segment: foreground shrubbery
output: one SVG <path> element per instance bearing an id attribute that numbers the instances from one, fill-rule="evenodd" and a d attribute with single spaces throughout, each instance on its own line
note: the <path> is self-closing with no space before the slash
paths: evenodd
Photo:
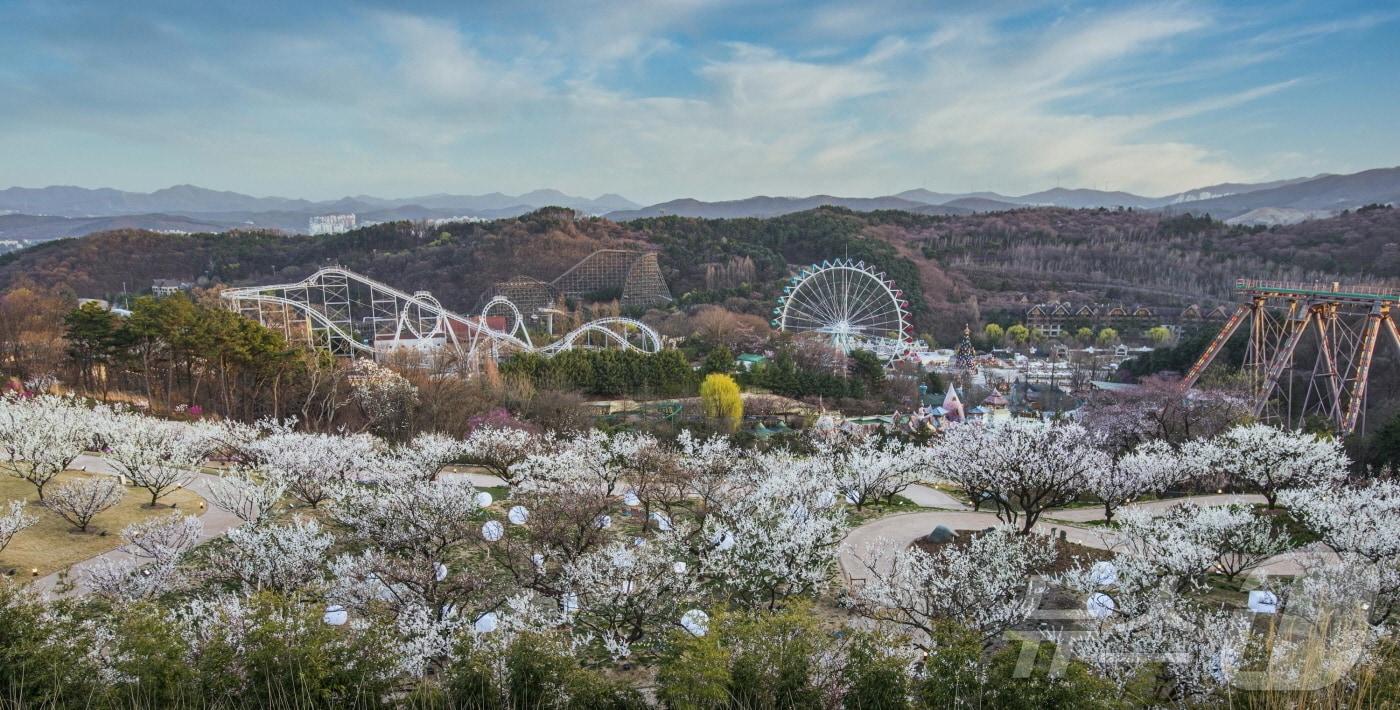
<path id="1" fill-rule="evenodd" d="M 0 602 L 0 697 L 17 706 L 358 706 L 623 708 L 655 703 L 677 708 L 1096 707 L 1263 703 L 1280 696 L 1336 708 L 1386 696 L 1393 659 L 1388 640 L 1400 594 L 1400 483 L 1345 483 L 1346 460 L 1334 442 L 1251 424 L 1177 447 L 1155 439 L 1117 453 L 1078 425 L 1023 421 L 954 427 L 927 446 L 832 428 L 811 435 L 800 449 L 744 449 L 727 437 L 662 439 L 631 432 L 544 433 L 483 423 L 465 439 L 430 433 L 396 444 L 367 434 L 307 435 L 286 423 L 169 422 L 75 400 L 44 396 L 0 399 L 4 468 L 39 489 L 85 449 L 96 449 L 153 498 L 198 478 L 210 502 L 242 522 L 219 539 L 201 545 L 202 520 L 174 513 L 145 520 L 120 532 L 130 560 L 100 561 L 73 580 L 87 596 L 44 604 L 6 583 Z M 874 541 L 869 549 L 840 551 L 849 526 L 923 477 L 953 482 L 1003 523 L 942 542 Z M 1081 499 L 1103 505 L 1112 546 L 1090 561 L 1040 531 L 1041 515 Z M 1269 506 L 1176 504 L 1155 513 L 1125 503 L 1185 480 L 1217 480 L 1260 493 Z M 505 484 L 484 490 L 443 466 L 462 459 L 479 463 Z M 1275 610 L 1243 611 L 1246 590 L 1272 593 Z M 1249 582 L 1252 572 L 1296 563 L 1279 577 Z M 24 532 L 24 506 L 0 525 Z M 212 458 L 224 467 L 218 476 L 193 470 Z"/>

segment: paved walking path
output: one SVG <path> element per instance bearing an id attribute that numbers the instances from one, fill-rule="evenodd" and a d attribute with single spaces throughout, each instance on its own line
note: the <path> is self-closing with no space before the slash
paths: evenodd
<path id="1" fill-rule="evenodd" d="M 921 484 L 912 484 L 901 495 L 918 505 L 924 507 L 958 510 L 969 510 L 969 506 L 950 494 L 941 490 Z"/>
<path id="2" fill-rule="evenodd" d="M 1223 506 L 1235 504 L 1252 505 L 1265 503 L 1266 499 L 1262 495 L 1244 494 L 1213 494 L 1207 495 L 1137 502 L 1124 505 L 1118 510 L 1141 509 L 1156 512 L 1163 512 L 1181 503 L 1190 502 L 1203 507 Z M 1095 506 L 1047 511 L 1043 516 L 1056 520 L 1070 522 L 1087 522 L 1105 519 L 1103 506 Z"/>
<path id="3" fill-rule="evenodd" d="M 84 571 L 103 560 L 128 561 L 136 559 L 119 548 L 71 565 L 66 569 L 69 581 L 73 583 L 73 588 L 60 592 L 56 590 L 61 572 L 56 572 L 31 582 L 31 587 L 47 596 L 61 596 L 87 594 Z M 231 513 L 207 504 L 205 509 L 197 512 L 204 527 L 198 544 L 203 543 L 220 536 L 242 522 Z M 112 475 L 120 475 L 104 458 L 90 455 L 82 455 L 71 465 L 70 469 Z M 210 498 L 209 483 L 219 477 L 204 473 L 197 473 L 186 487 L 206 500 Z M 188 509 L 171 509 L 172 513 L 190 514 Z"/>
<path id="4" fill-rule="evenodd" d="M 898 514 L 873 520 L 850 531 L 840 547 L 838 560 L 846 577 L 857 581 L 870 573 L 864 561 L 871 558 L 887 563 L 891 553 L 902 548 L 941 525 L 956 531 L 974 531 L 1002 524 L 993 512 L 971 511 L 963 504 L 959 510 L 935 510 Z M 1046 534 L 1064 532 L 1067 541 L 1092 548 L 1105 550 L 1113 548 L 1116 533 L 1113 529 L 1084 527 L 1063 522 L 1084 522 L 1103 519 L 1103 508 L 1096 507 L 1048 511 L 1041 516 L 1034 530 Z M 1150 510 L 1163 511 L 1179 503 L 1190 502 L 1205 506 L 1263 502 L 1263 496 L 1226 494 L 1188 497 L 1131 504 L 1125 508 L 1139 507 Z M 1292 551 L 1273 558 L 1250 574 L 1298 574 L 1301 570 L 1300 561 L 1303 551 Z M 887 564 L 879 564 L 880 569 L 888 569 Z"/>

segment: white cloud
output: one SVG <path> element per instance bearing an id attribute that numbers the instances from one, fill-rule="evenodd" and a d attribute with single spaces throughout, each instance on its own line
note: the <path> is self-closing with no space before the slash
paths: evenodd
<path id="1" fill-rule="evenodd" d="M 757 194 L 885 194 L 914 186 L 1030 192 L 1056 183 L 1163 193 L 1210 183 L 1258 177 L 1301 160 L 1246 159 L 1190 139 L 1191 120 L 1296 89 L 1300 80 L 1218 81 L 1243 66 L 1256 67 L 1287 52 L 1282 40 L 1371 27 L 1389 18 L 1377 15 L 1312 25 L 1248 27 L 1256 42 L 1239 41 L 1237 19 L 1190 3 L 1144 4 L 1088 13 L 1040 5 L 1029 23 L 1021 3 L 909 3 L 904 0 L 830 4 L 805 13 L 733 2 L 585 0 L 553 6 L 538 22 L 505 30 L 465 19 L 375 11 L 318 26 L 248 32 L 186 62 L 166 43 L 150 54 L 111 50 L 134 81 L 86 75 L 70 84 L 19 81 L 0 48 L 0 89 L 25 98 L 19 110 L 0 107 L 14 145 L 57 145 L 25 137 L 46 130 L 82 133 L 84 146 L 115 140 L 114 155 L 179 151 L 180 162 L 226 171 L 223 186 L 262 192 L 350 192 L 521 191 L 546 186 L 584 193 L 616 191 L 642 201 L 688 196 L 719 200 Z M 96 66 L 108 59 L 99 44 L 61 42 L 59 59 Z M 793 21 L 769 37 L 743 24 L 757 15 L 769 22 L 785 12 Z M 100 111 L 83 111 L 95 97 L 114 102 Z M 202 181 L 201 175 L 169 175 L 167 182 Z"/>

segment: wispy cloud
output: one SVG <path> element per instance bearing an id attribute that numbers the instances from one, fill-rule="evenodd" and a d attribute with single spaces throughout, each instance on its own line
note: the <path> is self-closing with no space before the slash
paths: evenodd
<path id="1" fill-rule="evenodd" d="M 1318 148 L 1259 145 L 1246 149 L 1200 130 L 1228 112 L 1272 106 L 1281 125 L 1296 119 L 1276 106 L 1313 87 L 1383 78 L 1340 76 L 1296 59 L 1299 48 L 1325 39 L 1392 30 L 1400 15 L 1372 12 L 1290 15 L 1271 6 L 1244 13 L 1187 0 L 1083 7 L 995 0 L 930 4 L 893 0 L 833 2 L 809 8 L 797 3 L 678 0 L 641 4 L 607 0 L 540 4 L 483 1 L 466 14 L 455 5 L 325 12 L 312 5 L 246 22 L 204 7 L 161 13 L 101 4 L 0 6 L 0 97 L 0 183 L 109 181 L 136 174 L 147 187 L 187 180 L 252 191 L 328 196 L 337 192 L 529 189 L 546 185 L 579 192 L 619 191 L 643 200 L 685 195 L 721 199 L 757 193 L 881 194 L 905 188 L 1032 190 L 1059 183 L 1163 193 L 1218 181 L 1272 177 Z M 1370 56 L 1377 70 L 1398 69 L 1392 52 Z M 1373 112 L 1400 108 L 1372 101 Z"/>

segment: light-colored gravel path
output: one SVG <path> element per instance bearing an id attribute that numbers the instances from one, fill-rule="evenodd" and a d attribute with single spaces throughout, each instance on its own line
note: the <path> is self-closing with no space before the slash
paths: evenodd
<path id="1" fill-rule="evenodd" d="M 912 484 L 901 495 L 918 505 L 922 507 L 936 508 L 954 510 L 968 510 L 970 507 L 950 494 L 938 489 L 920 484 Z"/>
<path id="2" fill-rule="evenodd" d="M 1266 503 L 1264 496 L 1249 494 L 1214 494 L 1208 495 L 1138 502 L 1122 506 L 1119 510 L 1139 509 L 1157 512 L 1163 512 L 1178 504 L 1189 502 L 1205 507 L 1238 504 L 1250 505 Z M 1087 522 L 1105 519 L 1103 508 L 1097 506 L 1047 511 L 1042 517 L 1069 522 Z"/>

